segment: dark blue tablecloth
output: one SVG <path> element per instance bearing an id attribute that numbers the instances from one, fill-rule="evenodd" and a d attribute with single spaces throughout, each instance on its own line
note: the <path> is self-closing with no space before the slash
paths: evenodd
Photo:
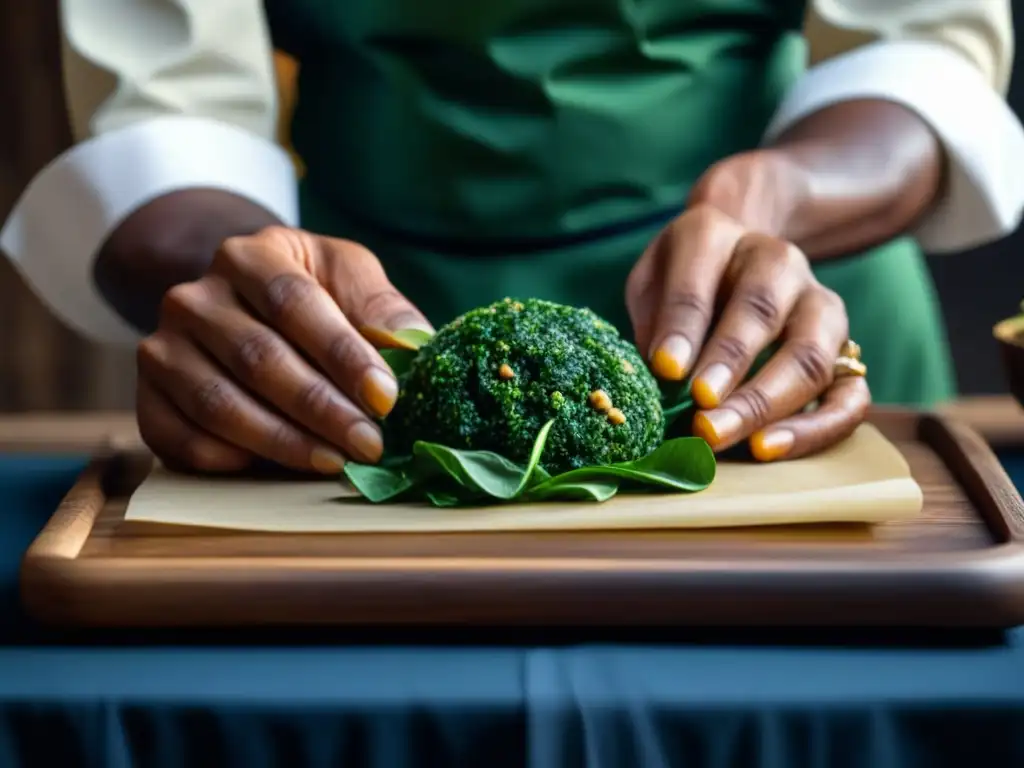
<path id="1" fill-rule="evenodd" d="M 329 646 L 177 645 L 118 646 L 70 644 L 31 625 L 16 609 L 18 558 L 85 463 L 81 458 L 0 457 L 0 767 L 261 766 L 539 766 L 684 766 L 784 768 L 886 768 L 890 766 L 1024 766 L 1024 628 L 991 642 L 965 643 L 938 632 L 913 647 L 781 645 L 704 645 L 660 642 L 476 647 L 394 645 Z M 1024 483 L 1023 454 L 1003 456 L 1010 473 Z"/>

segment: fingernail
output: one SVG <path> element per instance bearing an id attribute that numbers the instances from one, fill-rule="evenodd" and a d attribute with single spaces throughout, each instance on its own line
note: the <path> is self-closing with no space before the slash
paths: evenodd
<path id="1" fill-rule="evenodd" d="M 393 375 L 375 367 L 371 367 L 367 371 L 362 381 L 361 390 L 361 395 L 364 402 L 376 416 L 382 418 L 388 414 L 394 406 L 398 393 L 398 385 Z"/>
<path id="2" fill-rule="evenodd" d="M 429 324 L 417 321 L 401 322 L 400 327 L 391 329 L 382 327 L 364 326 L 359 328 L 359 333 L 376 347 L 407 346 L 395 337 L 394 332 L 404 330 L 419 330 L 433 335 L 434 330 Z"/>
<path id="3" fill-rule="evenodd" d="M 713 448 L 717 448 L 732 441 L 737 433 L 742 427 L 743 421 L 739 413 L 730 409 L 703 411 L 697 413 L 693 426 L 694 433 L 705 440 Z"/>
<path id="4" fill-rule="evenodd" d="M 310 462 L 315 471 L 325 474 L 336 474 L 342 471 L 345 461 L 341 455 L 334 451 L 325 447 L 318 446 L 313 449 L 310 456 Z"/>
<path id="5" fill-rule="evenodd" d="M 792 448 L 796 437 L 791 431 L 783 429 L 756 432 L 750 439 L 750 448 L 755 459 L 765 462 L 775 461 L 787 455 Z"/>
<path id="6" fill-rule="evenodd" d="M 347 436 L 350 450 L 363 462 L 374 463 L 380 459 L 383 452 L 383 447 L 380 433 L 374 426 L 367 422 L 358 422 L 349 429 Z"/>
<path id="7" fill-rule="evenodd" d="M 651 365 L 656 375 L 663 379 L 675 381 L 681 380 L 685 375 L 692 351 L 692 346 L 688 340 L 677 334 L 667 336 L 651 355 Z"/>
<path id="8" fill-rule="evenodd" d="M 721 363 L 716 363 L 707 368 L 693 381 L 692 394 L 698 405 L 704 409 L 713 409 L 719 406 L 732 377 L 732 373 L 728 367 Z"/>

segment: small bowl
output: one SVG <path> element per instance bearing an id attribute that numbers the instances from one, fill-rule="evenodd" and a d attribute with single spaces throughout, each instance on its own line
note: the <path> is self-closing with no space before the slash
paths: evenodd
<path id="1" fill-rule="evenodd" d="M 1024 408 L 1024 315 L 1003 320 L 993 327 L 993 334 L 1000 345 L 1004 368 L 1012 394 L 1020 405 Z"/>

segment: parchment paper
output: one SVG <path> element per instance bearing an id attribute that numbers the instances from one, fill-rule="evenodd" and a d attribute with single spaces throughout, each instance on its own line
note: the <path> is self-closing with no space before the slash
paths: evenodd
<path id="1" fill-rule="evenodd" d="M 822 454 L 792 461 L 769 464 L 720 462 L 714 483 L 707 490 L 694 494 L 621 494 L 604 503 L 555 503 L 477 508 L 438 509 L 423 505 L 376 505 L 360 502 L 354 492 L 335 481 L 279 481 L 200 478 L 174 474 L 158 465 L 131 498 L 126 514 L 128 520 L 215 528 L 281 532 L 335 532 L 339 533 L 616 529 L 744 526 L 820 522 L 881 522 L 915 516 L 922 509 L 922 494 L 900 452 L 872 425 L 862 425 L 852 437 Z"/>

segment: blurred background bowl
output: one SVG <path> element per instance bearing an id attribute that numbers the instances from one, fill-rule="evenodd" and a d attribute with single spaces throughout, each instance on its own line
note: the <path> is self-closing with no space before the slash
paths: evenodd
<path id="1" fill-rule="evenodd" d="M 1000 347 L 1004 370 L 1006 375 L 1010 390 L 1019 404 L 1024 408 L 1024 315 L 1004 320 L 994 326 L 993 333 Z"/>

